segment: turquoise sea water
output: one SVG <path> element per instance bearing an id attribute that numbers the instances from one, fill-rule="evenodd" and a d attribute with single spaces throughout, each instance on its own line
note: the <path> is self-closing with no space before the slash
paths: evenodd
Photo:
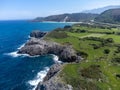
<path id="1" fill-rule="evenodd" d="M 49 69 L 49 67 L 55 63 L 52 55 L 41 56 L 37 57 L 33 57 L 17 55 L 16 52 L 19 48 L 22 45 L 29 39 L 28 37 L 31 31 L 33 30 L 50 31 L 56 28 L 63 27 L 66 25 L 71 25 L 71 23 L 42 23 L 38 22 L 20 21 L 0 21 L 0 90 L 33 90 L 36 86 L 38 82 L 42 80 L 46 73 Z"/>

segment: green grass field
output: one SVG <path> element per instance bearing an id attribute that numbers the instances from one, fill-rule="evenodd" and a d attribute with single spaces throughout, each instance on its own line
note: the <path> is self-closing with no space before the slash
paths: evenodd
<path id="1" fill-rule="evenodd" d="M 120 56 L 120 52 L 118 51 L 118 47 L 120 43 L 120 35 L 116 35 L 116 32 L 118 32 L 120 31 L 116 28 L 108 29 L 94 28 L 83 26 L 73 26 L 72 29 L 72 31 L 67 30 L 61 31 L 67 33 L 68 37 L 64 38 L 62 38 L 46 37 L 48 40 L 48 38 L 53 41 L 63 44 L 70 43 L 77 52 L 83 52 L 87 54 L 87 55 L 80 63 L 76 63 L 66 64 L 60 74 L 61 79 L 66 83 L 72 85 L 74 89 L 75 90 L 120 90 L 120 62 L 119 58 Z M 107 38 L 112 38 L 114 42 L 110 43 L 108 43 L 106 42 L 103 46 L 102 43 L 104 43 L 99 40 L 90 40 L 85 38 L 87 37 L 91 37 L 100 38 L 104 40 L 109 39 Z M 83 29 L 87 31 L 87 32 L 82 33 L 76 30 L 83 30 Z M 110 52 L 106 53 L 105 52 L 106 48 Z M 114 58 L 118 58 L 117 60 L 112 62 L 113 59 L 114 61 Z M 106 34 L 106 32 L 108 33 L 110 32 L 110 33 L 111 34 Z M 115 33 L 111 33 L 112 32 L 114 32 Z"/>

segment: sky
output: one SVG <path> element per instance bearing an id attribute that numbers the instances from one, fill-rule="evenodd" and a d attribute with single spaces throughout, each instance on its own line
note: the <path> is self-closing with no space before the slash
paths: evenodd
<path id="1" fill-rule="evenodd" d="M 60 14 L 65 13 L 74 13 L 81 12 L 81 11 L 93 9 L 106 6 L 113 5 L 120 5 L 120 0 L 0 0 L 0 20 L 5 20 L 22 19 L 32 19 L 36 17 L 44 17 L 50 15 Z"/>

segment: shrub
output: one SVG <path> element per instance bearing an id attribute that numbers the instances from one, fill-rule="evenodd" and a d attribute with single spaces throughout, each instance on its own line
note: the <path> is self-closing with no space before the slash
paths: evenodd
<path id="1" fill-rule="evenodd" d="M 115 33 L 118 35 L 120 35 L 120 32 Z"/>
<path id="2" fill-rule="evenodd" d="M 112 61 L 114 63 L 118 63 L 119 65 L 120 61 L 120 57 L 115 57 L 117 58 L 113 58 Z"/>
<path id="3" fill-rule="evenodd" d="M 116 77 L 119 78 L 120 78 L 120 74 L 116 74 Z"/>
<path id="4" fill-rule="evenodd" d="M 66 80 L 67 79 L 65 79 L 67 82 L 69 84 L 73 86 L 73 90 L 101 90 L 99 86 L 98 86 L 94 83 L 90 81 L 80 80 L 82 79 L 78 78 L 71 77 L 71 78 Z"/>
<path id="5" fill-rule="evenodd" d="M 82 76 L 86 78 L 98 79 L 101 78 L 101 74 L 100 65 L 92 65 L 87 68 L 83 69 L 80 71 Z"/>
<path id="6" fill-rule="evenodd" d="M 77 51 L 77 55 L 80 56 L 82 56 L 82 58 L 87 58 L 88 56 L 88 54 L 84 52 L 80 51 Z"/>
<path id="7" fill-rule="evenodd" d="M 112 38 L 108 38 L 105 40 L 109 43 L 113 43 L 114 42 Z"/>
<path id="8" fill-rule="evenodd" d="M 80 30 L 79 32 L 83 33 L 87 32 L 87 30 Z"/>
<path id="9" fill-rule="evenodd" d="M 93 49 L 97 49 L 103 46 L 95 44 L 89 44 L 93 46 Z"/>
<path id="10" fill-rule="evenodd" d="M 118 46 L 116 51 L 114 52 L 116 53 L 120 53 L 120 46 Z"/>
<path id="11" fill-rule="evenodd" d="M 109 49 L 105 49 L 104 52 L 105 54 L 109 54 L 110 52 L 110 50 Z"/>

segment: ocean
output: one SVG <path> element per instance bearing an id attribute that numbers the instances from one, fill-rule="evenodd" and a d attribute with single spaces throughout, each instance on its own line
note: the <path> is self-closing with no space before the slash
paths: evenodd
<path id="1" fill-rule="evenodd" d="M 0 21 L 0 90 L 34 90 L 38 83 L 43 80 L 48 71 L 50 66 L 54 64 L 56 59 L 58 59 L 57 56 L 52 55 L 40 56 L 31 57 L 26 55 L 21 55 L 16 53 L 25 43 L 28 39 L 29 41 L 29 35 L 31 31 L 36 30 L 46 31 L 50 31 L 56 28 L 62 28 L 66 25 L 72 25 L 72 23 L 58 23 L 42 22 L 44 23 L 36 22 L 32 22 L 21 20 L 15 21 Z"/>

